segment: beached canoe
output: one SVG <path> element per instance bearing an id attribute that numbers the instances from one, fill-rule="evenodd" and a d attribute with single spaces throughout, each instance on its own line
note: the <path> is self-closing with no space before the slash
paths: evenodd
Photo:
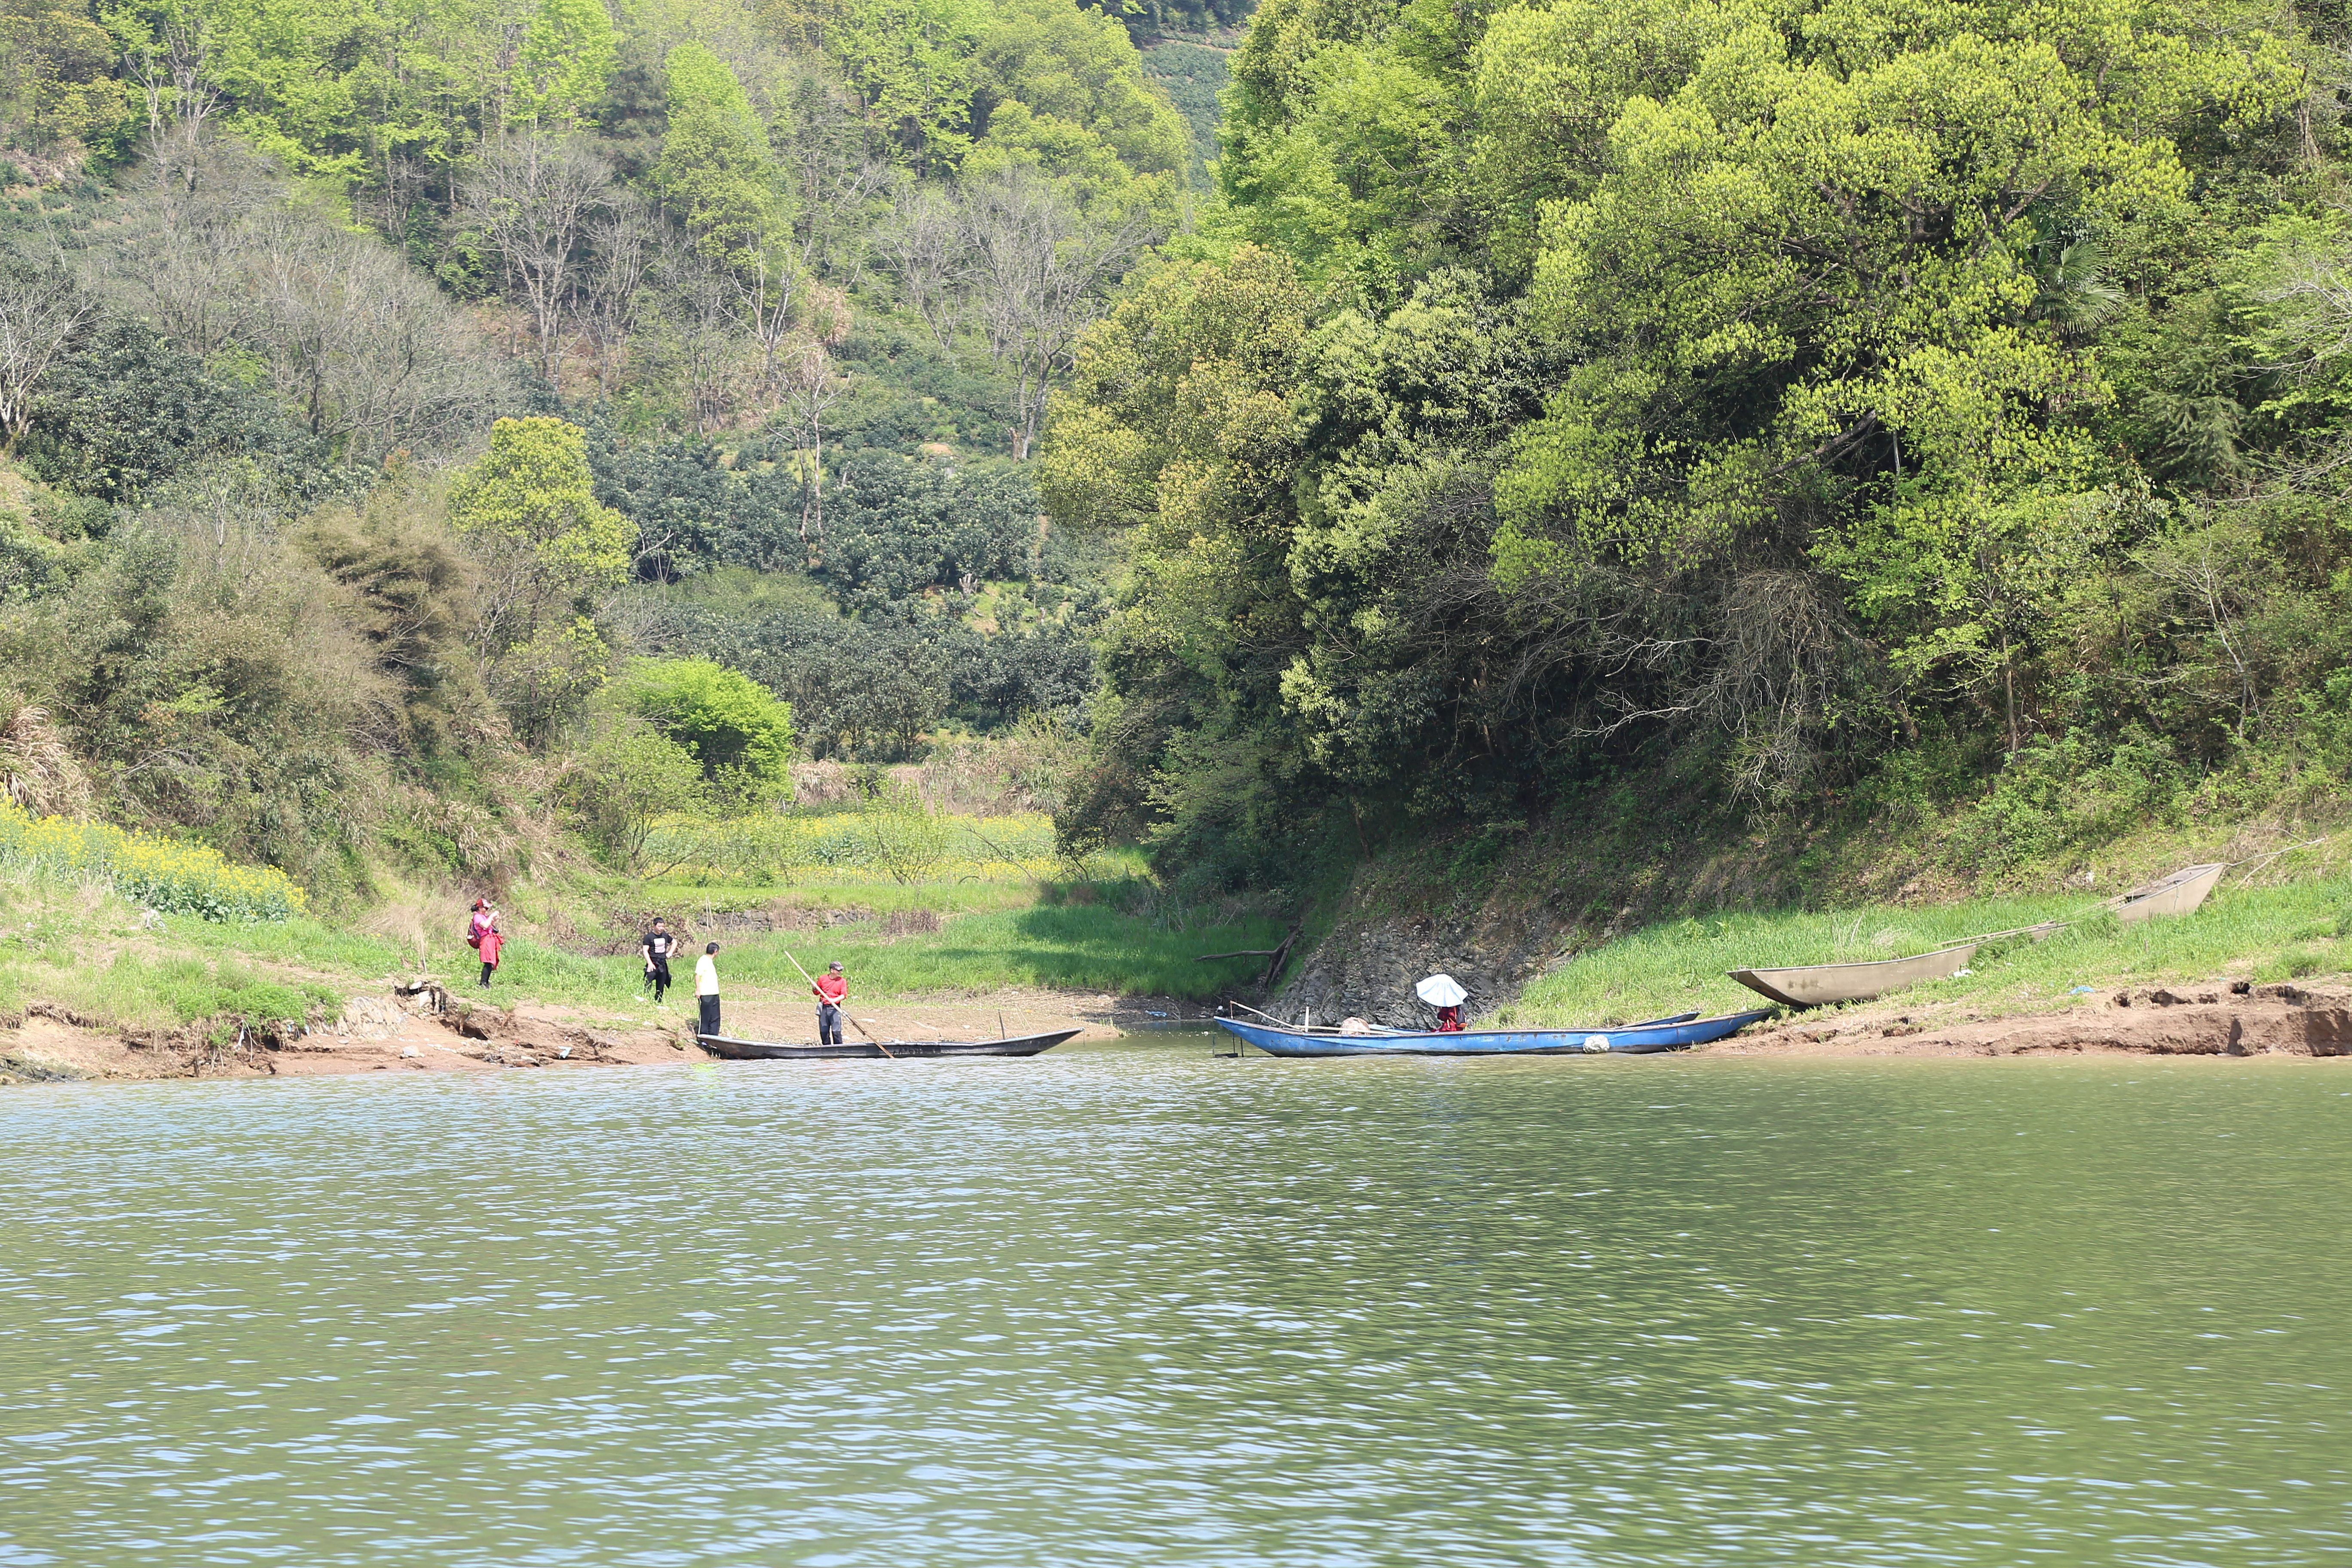
<path id="1" fill-rule="evenodd" d="M 699 1036 L 698 1042 L 710 1055 L 735 1059 L 821 1060 L 825 1059 L 923 1059 L 1034 1057 L 1078 1035 L 1079 1027 L 1013 1037 L 973 1041 L 887 1041 L 879 1045 L 860 1038 L 835 1045 L 791 1044 L 739 1039 L 721 1036 Z"/>
<path id="2" fill-rule="evenodd" d="M 2185 867 L 2159 879 L 2126 892 L 2103 905 L 2122 922 L 2130 923 L 2160 916 L 2185 915 L 2197 910 L 2207 899 L 2228 866 L 2222 862 Z"/>
<path id="3" fill-rule="evenodd" d="M 1912 984 L 1950 977 L 1968 966 L 1977 950 L 1976 942 L 1916 955 L 1888 960 L 1766 969 L 1748 969 L 1728 972 L 1736 982 L 1772 1000 L 1799 1007 L 1870 999 Z"/>
<path id="4" fill-rule="evenodd" d="M 1434 1056 L 1465 1057 L 1543 1055 L 1655 1054 L 1725 1038 L 1748 1025 L 1771 1016 L 1768 1008 L 1700 1020 L 1687 1015 L 1633 1026 L 1566 1029 L 1482 1030 L 1345 1035 L 1330 1030 L 1312 1030 L 1230 1017 L 1216 1018 L 1217 1024 L 1246 1043 L 1275 1056 L 1297 1058 L 1384 1056 Z"/>

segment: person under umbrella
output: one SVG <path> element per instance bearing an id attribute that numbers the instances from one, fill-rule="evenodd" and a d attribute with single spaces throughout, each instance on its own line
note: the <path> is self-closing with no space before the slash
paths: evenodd
<path id="1" fill-rule="evenodd" d="M 1441 973 L 1428 976 L 1416 984 L 1415 993 L 1420 999 L 1437 1011 L 1436 1033 L 1464 1032 L 1465 1026 L 1461 1006 L 1466 1000 L 1466 990 L 1449 974 Z"/>

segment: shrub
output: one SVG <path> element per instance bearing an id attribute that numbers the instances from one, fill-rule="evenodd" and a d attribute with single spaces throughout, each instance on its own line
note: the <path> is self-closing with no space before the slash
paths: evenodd
<path id="1" fill-rule="evenodd" d="M 614 685 L 609 700 L 614 706 L 648 724 L 695 756 L 707 778 L 720 793 L 750 806 L 791 799 L 790 764 L 794 746 L 791 707 L 740 672 L 701 658 L 652 658 L 634 661 Z"/>
<path id="2" fill-rule="evenodd" d="M 914 788 L 896 781 L 886 783 L 871 800 L 861 823 L 869 859 L 901 884 L 919 880 L 938 867 L 947 853 L 951 825 L 944 815 L 931 809 Z"/>
<path id="3" fill-rule="evenodd" d="M 791 881 L 795 873 L 818 858 L 816 844 L 792 817 L 769 814 L 704 821 L 687 820 L 666 823 L 652 835 L 644 857 L 646 874 L 670 876 L 689 873 L 699 882 L 716 877 L 738 879 L 754 886 Z"/>
<path id="4" fill-rule="evenodd" d="M 580 832 L 608 863 L 625 870 L 638 867 L 656 821 L 672 815 L 698 816 L 707 805 L 707 790 L 692 753 L 646 726 L 623 720 L 608 728 L 560 774 L 556 791 Z"/>
<path id="5" fill-rule="evenodd" d="M 12 802 L 0 801 L 0 865 L 30 869 L 38 873 L 102 882 L 131 901 L 159 911 L 194 914 L 211 921 L 244 923 L 281 921 L 305 910 L 305 891 L 275 868 L 236 865 L 209 847 L 180 843 L 102 824 L 73 822 L 56 816 L 36 819 Z"/>

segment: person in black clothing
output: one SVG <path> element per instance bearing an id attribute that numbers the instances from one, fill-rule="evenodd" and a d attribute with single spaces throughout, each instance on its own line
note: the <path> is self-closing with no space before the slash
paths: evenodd
<path id="1" fill-rule="evenodd" d="M 664 993 L 673 983 L 668 962 L 676 947 L 676 939 L 667 930 L 664 920 L 656 918 L 642 941 L 641 949 L 646 966 L 646 974 L 652 990 L 652 999 L 657 1005 L 662 1004 Z"/>

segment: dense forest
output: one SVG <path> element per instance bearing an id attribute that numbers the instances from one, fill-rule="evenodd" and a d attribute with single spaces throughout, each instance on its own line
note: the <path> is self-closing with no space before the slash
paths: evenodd
<path id="1" fill-rule="evenodd" d="M 1306 0 L 1089 7 L 1055 0 L 503 0 L 486 8 L 322 0 L 0 1 L 0 769 L 19 802 L 178 832 L 354 892 L 382 854 L 473 876 L 519 870 L 572 834 L 618 861 L 648 810 L 765 810 L 792 755 L 887 762 L 1018 728 L 1076 760 L 1057 795 L 1066 846 L 1141 841 L 1168 879 L 1196 891 L 1295 887 L 1311 865 L 1449 830 L 1507 836 L 1600 802 L 1667 804 L 1734 834 L 1789 816 L 1931 825 L 1952 863 L 1982 876 L 2165 816 L 2333 799 L 2352 760 L 2352 561 L 2340 505 L 2352 445 L 2343 178 L 2347 26 L 2325 7 L 1652 1 L 1619 5 Z"/>
<path id="2" fill-rule="evenodd" d="M 1143 65 L 1129 29 L 1220 26 L 1209 11 L 1111 16 L 1060 0 L 923 0 L 815 5 L 530 0 L 491 8 L 205 0 L 124 9 L 15 0 L 0 23 L 0 768 L 20 805 L 102 815 L 282 865 L 327 892 L 361 891 L 382 854 L 468 876 L 505 876 L 578 832 L 623 858 L 646 812 L 760 809 L 784 795 L 791 756 L 907 761 L 946 736 L 1085 722 L 1118 545 L 1047 522 L 1031 476 L 1048 391 L 1127 272 L 1193 216 L 1202 134 Z"/>
<path id="3" fill-rule="evenodd" d="M 1043 489 L 1057 521 L 1131 538 L 1130 573 L 1100 645 L 1107 683 L 1069 831 L 1149 837 L 1166 868 L 1205 885 L 1285 879 L 1316 844 L 1351 856 L 1454 824 L 1506 833 L 1589 807 L 1739 838 L 1775 820 L 1930 824 L 1947 858 L 1979 877 L 2180 813 L 2240 813 L 2336 801 L 2352 752 L 2352 552 L 2342 507 L 2352 436 L 2344 177 L 2346 30 L 2330 7 L 1818 0 L 1475 5 L 1267 0 L 1231 63 L 1215 202 L 1138 278 L 1084 342 L 1044 458 Z"/>

